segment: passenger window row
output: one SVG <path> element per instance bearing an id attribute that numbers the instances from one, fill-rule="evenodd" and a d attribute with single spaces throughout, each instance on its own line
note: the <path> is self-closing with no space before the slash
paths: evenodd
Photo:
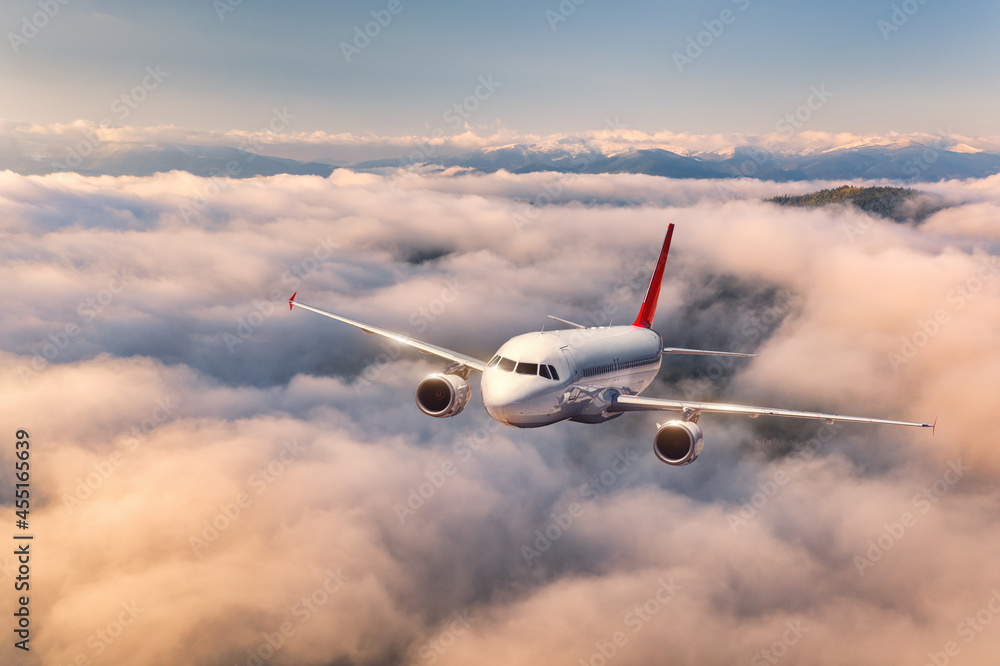
<path id="1" fill-rule="evenodd" d="M 531 363 L 523 362 L 517 363 L 509 359 L 497 355 L 492 358 L 486 367 L 497 367 L 501 370 L 518 374 L 531 375 L 536 375 L 547 379 L 558 380 L 559 376 L 554 366 L 546 364 Z"/>
<path id="2" fill-rule="evenodd" d="M 621 362 L 616 362 L 608 364 L 586 368 L 582 371 L 582 376 L 586 377 L 609 373 L 657 363 L 660 359 L 659 355 L 649 357 Z"/>

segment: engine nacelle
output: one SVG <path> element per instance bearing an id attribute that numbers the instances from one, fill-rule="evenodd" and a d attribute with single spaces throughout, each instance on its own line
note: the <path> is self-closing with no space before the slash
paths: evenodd
<path id="1" fill-rule="evenodd" d="M 466 380 L 459 376 L 450 374 L 435 373 L 426 377 L 418 384 L 415 397 L 418 408 L 425 414 L 436 418 L 451 417 L 460 413 L 470 401 L 471 395 L 471 389 Z"/>
<path id="2" fill-rule="evenodd" d="M 675 466 L 682 466 L 694 462 L 700 454 L 704 445 L 703 432 L 697 424 L 689 421 L 674 420 L 666 423 L 659 427 L 654 438 L 654 454 L 664 463 Z"/>

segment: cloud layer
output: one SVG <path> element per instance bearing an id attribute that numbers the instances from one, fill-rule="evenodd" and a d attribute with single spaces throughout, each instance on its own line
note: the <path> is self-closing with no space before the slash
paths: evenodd
<path id="1" fill-rule="evenodd" d="M 33 444 L 32 660 L 5 643 L 0 654 L 27 663 L 274 664 L 651 663 L 670 653 L 679 663 L 923 663 L 951 648 L 972 664 L 995 654 L 997 514 L 1000 430 L 990 408 L 1000 389 L 1000 227 L 989 213 L 1000 205 L 1000 178 L 927 186 L 952 204 L 918 226 L 896 224 L 847 209 L 782 209 L 758 198 L 807 191 L 826 183 L 676 181 L 642 176 L 407 174 L 392 178 L 338 171 L 329 178 L 286 176 L 230 181 L 173 173 L 147 178 L 0 175 L 5 317 L 0 322 L 0 414 L 9 432 L 26 428 Z M 498 426 L 487 417 L 478 398 L 456 419 L 429 420 L 413 406 L 413 387 L 442 364 L 303 311 L 287 312 L 288 296 L 485 358 L 509 336 L 542 326 L 546 313 L 594 325 L 633 318 L 667 222 L 678 225 L 655 325 L 669 345 L 751 349 L 761 356 L 749 362 L 670 358 L 649 393 L 918 420 L 941 418 L 936 432 L 706 415 L 706 453 L 690 468 L 664 467 L 650 452 L 655 415 L 629 415 L 599 427 L 567 423 L 528 432 Z M 12 479 L 2 476 L 0 495 L 12 507 Z M 9 591 L 14 569 L 7 555 L 0 574 Z M 2 448 L 5 468 L 13 464 L 13 444 Z"/>

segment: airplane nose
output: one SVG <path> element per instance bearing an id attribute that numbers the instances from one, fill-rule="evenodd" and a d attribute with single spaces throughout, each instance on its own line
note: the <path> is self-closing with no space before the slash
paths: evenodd
<path id="1" fill-rule="evenodd" d="M 499 371 L 491 372 L 489 368 L 484 374 L 481 383 L 484 406 L 493 418 L 501 422 L 512 425 L 523 412 L 525 403 L 531 394 L 530 390 L 521 383 L 515 375 Z"/>

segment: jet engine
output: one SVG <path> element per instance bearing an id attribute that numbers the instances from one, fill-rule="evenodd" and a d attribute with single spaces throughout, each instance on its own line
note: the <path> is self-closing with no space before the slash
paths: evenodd
<path id="1" fill-rule="evenodd" d="M 471 389 L 466 380 L 457 375 L 451 374 L 435 373 L 426 377 L 418 384 L 415 397 L 418 408 L 425 414 L 436 418 L 451 417 L 460 413 L 470 401 L 471 395 Z"/>
<path id="2" fill-rule="evenodd" d="M 654 439 L 654 453 L 664 463 L 675 466 L 682 466 L 694 462 L 702 451 L 704 444 L 703 432 L 695 422 L 675 420 L 659 426 Z"/>

